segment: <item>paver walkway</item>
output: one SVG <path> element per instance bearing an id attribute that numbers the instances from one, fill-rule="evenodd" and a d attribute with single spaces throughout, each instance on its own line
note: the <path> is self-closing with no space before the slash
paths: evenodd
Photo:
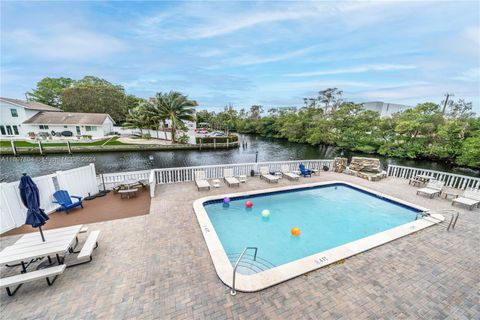
<path id="1" fill-rule="evenodd" d="M 102 229 L 93 263 L 66 270 L 51 288 L 43 281 L 25 284 L 12 299 L 4 291 L 0 293 L 1 304 L 0 315 L 3 319 L 237 319 L 480 319 L 478 290 L 480 282 L 479 254 L 480 236 L 480 210 L 469 211 L 458 208 L 461 214 L 455 231 L 447 233 L 441 226 L 435 226 L 384 245 L 348 259 L 343 263 L 320 269 L 256 293 L 238 293 L 236 297 L 229 296 L 229 289 L 217 277 L 192 208 L 193 200 L 209 194 L 237 191 L 224 186 L 209 192 L 197 192 L 193 182 L 158 186 L 156 196 L 152 201 L 149 215 L 91 224 L 89 230 Z M 279 185 L 300 184 L 307 182 L 331 180 L 346 180 L 383 192 L 432 209 L 451 208 L 450 202 L 442 199 L 432 200 L 415 195 L 416 188 L 408 186 L 408 181 L 392 178 L 378 182 L 370 182 L 354 177 L 332 173 L 324 173 L 319 177 L 303 179 L 298 182 L 280 181 Z M 241 185 L 240 190 L 276 187 L 256 178 L 249 178 L 246 184 Z M 1 238 L 3 247 L 14 241 L 16 237 Z M 12 273 L 6 267 L 1 272 Z"/>

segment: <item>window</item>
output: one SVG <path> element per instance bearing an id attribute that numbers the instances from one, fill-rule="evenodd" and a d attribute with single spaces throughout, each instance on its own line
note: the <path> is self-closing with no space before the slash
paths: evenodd
<path id="1" fill-rule="evenodd" d="M 85 126 L 86 131 L 97 131 L 97 127 L 95 126 Z"/>
<path id="2" fill-rule="evenodd" d="M 42 129 L 46 130 L 49 129 L 48 125 L 39 125 L 39 128 Z"/>
<path id="3" fill-rule="evenodd" d="M 6 135 L 5 127 L 2 125 L 1 124 L 0 129 L 1 135 Z"/>
<path id="4" fill-rule="evenodd" d="M 12 134 L 12 130 L 11 126 L 7 125 L 6 127 L 8 136 L 9 135 L 12 135 L 13 133 Z"/>
<path id="5" fill-rule="evenodd" d="M 18 117 L 18 114 L 17 109 L 10 109 L 11 113 L 11 116 L 14 117 Z"/>
<path id="6" fill-rule="evenodd" d="M 13 131 L 15 135 L 19 135 L 18 127 L 15 125 L 13 125 Z"/>
<path id="7" fill-rule="evenodd" d="M 64 125 L 64 128 L 68 128 L 68 126 L 66 125 Z"/>

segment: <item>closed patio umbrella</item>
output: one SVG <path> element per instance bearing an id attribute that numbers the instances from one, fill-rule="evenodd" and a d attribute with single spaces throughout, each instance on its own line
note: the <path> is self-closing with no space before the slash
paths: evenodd
<path id="1" fill-rule="evenodd" d="M 40 207 L 40 199 L 39 192 L 38 188 L 32 179 L 25 174 L 21 177 L 19 186 L 20 192 L 20 196 L 23 203 L 28 210 L 25 224 L 30 225 L 35 228 L 38 227 L 41 235 L 42 241 L 46 242 L 43 234 L 42 227 L 49 218 L 47 214 Z"/>

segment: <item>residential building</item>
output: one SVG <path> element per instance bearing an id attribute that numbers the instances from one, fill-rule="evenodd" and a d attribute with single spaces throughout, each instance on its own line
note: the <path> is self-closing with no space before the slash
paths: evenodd
<path id="1" fill-rule="evenodd" d="M 381 117 L 388 117 L 394 114 L 395 113 L 403 111 L 408 109 L 413 108 L 413 107 L 405 105 L 389 103 L 387 103 L 379 101 L 375 101 L 371 102 L 367 102 L 361 103 L 361 104 L 365 110 L 369 110 L 378 112 L 379 113 Z"/>
<path id="2" fill-rule="evenodd" d="M 63 132 L 71 132 L 73 137 L 90 136 L 94 139 L 104 137 L 113 131 L 114 121 L 108 114 L 102 113 L 88 113 L 64 112 L 60 109 L 36 102 L 32 102 L 8 98 L 0 98 L 0 138 L 31 138 L 39 135 L 44 136 L 51 136 Z"/>

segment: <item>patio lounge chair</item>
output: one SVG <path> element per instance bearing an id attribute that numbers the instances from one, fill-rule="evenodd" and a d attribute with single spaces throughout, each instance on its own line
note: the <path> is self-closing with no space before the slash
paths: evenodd
<path id="1" fill-rule="evenodd" d="M 205 189 L 205 188 L 209 190 L 210 190 L 211 186 L 208 181 L 207 182 L 206 176 L 204 171 L 195 171 L 195 182 L 198 190 Z"/>
<path id="2" fill-rule="evenodd" d="M 228 186 L 240 186 L 240 181 L 234 177 L 233 173 L 233 169 L 229 168 L 231 169 L 224 169 L 224 179 L 226 182 Z"/>
<path id="3" fill-rule="evenodd" d="M 269 173 L 269 169 L 266 165 L 265 167 L 260 167 L 260 177 L 266 180 L 270 183 L 274 183 L 272 182 L 278 183 L 280 177 L 272 175 Z"/>
<path id="4" fill-rule="evenodd" d="M 459 203 L 465 205 L 469 207 L 469 210 L 471 210 L 476 206 L 480 206 L 480 189 L 476 189 L 476 190 L 465 191 L 462 196 L 452 200 L 452 205 L 456 204 L 454 203 Z"/>
<path id="5" fill-rule="evenodd" d="M 297 174 L 290 172 L 288 165 L 282 165 L 281 167 L 281 171 L 283 176 L 290 180 L 299 180 L 299 176 Z"/>
<path id="6" fill-rule="evenodd" d="M 444 185 L 444 181 L 435 180 L 431 179 L 427 184 L 426 187 L 417 190 L 417 195 L 422 194 L 427 195 L 431 198 L 432 198 L 436 195 L 437 196 L 439 196 L 441 192 Z"/>
<path id="7" fill-rule="evenodd" d="M 308 169 L 307 170 L 303 164 L 300 164 L 299 167 L 300 172 L 301 176 L 305 177 L 309 176 L 310 178 L 312 175 L 312 170 Z"/>
<path id="8" fill-rule="evenodd" d="M 68 214 L 69 210 L 79 206 L 83 209 L 82 198 L 83 197 L 77 196 L 73 196 L 75 195 L 70 196 L 68 192 L 64 190 L 57 190 L 53 195 L 54 199 L 55 199 L 54 203 L 58 203 L 61 207 L 57 210 L 60 211 L 64 211 Z M 77 201 L 73 202 L 71 198 L 77 199 Z"/>

